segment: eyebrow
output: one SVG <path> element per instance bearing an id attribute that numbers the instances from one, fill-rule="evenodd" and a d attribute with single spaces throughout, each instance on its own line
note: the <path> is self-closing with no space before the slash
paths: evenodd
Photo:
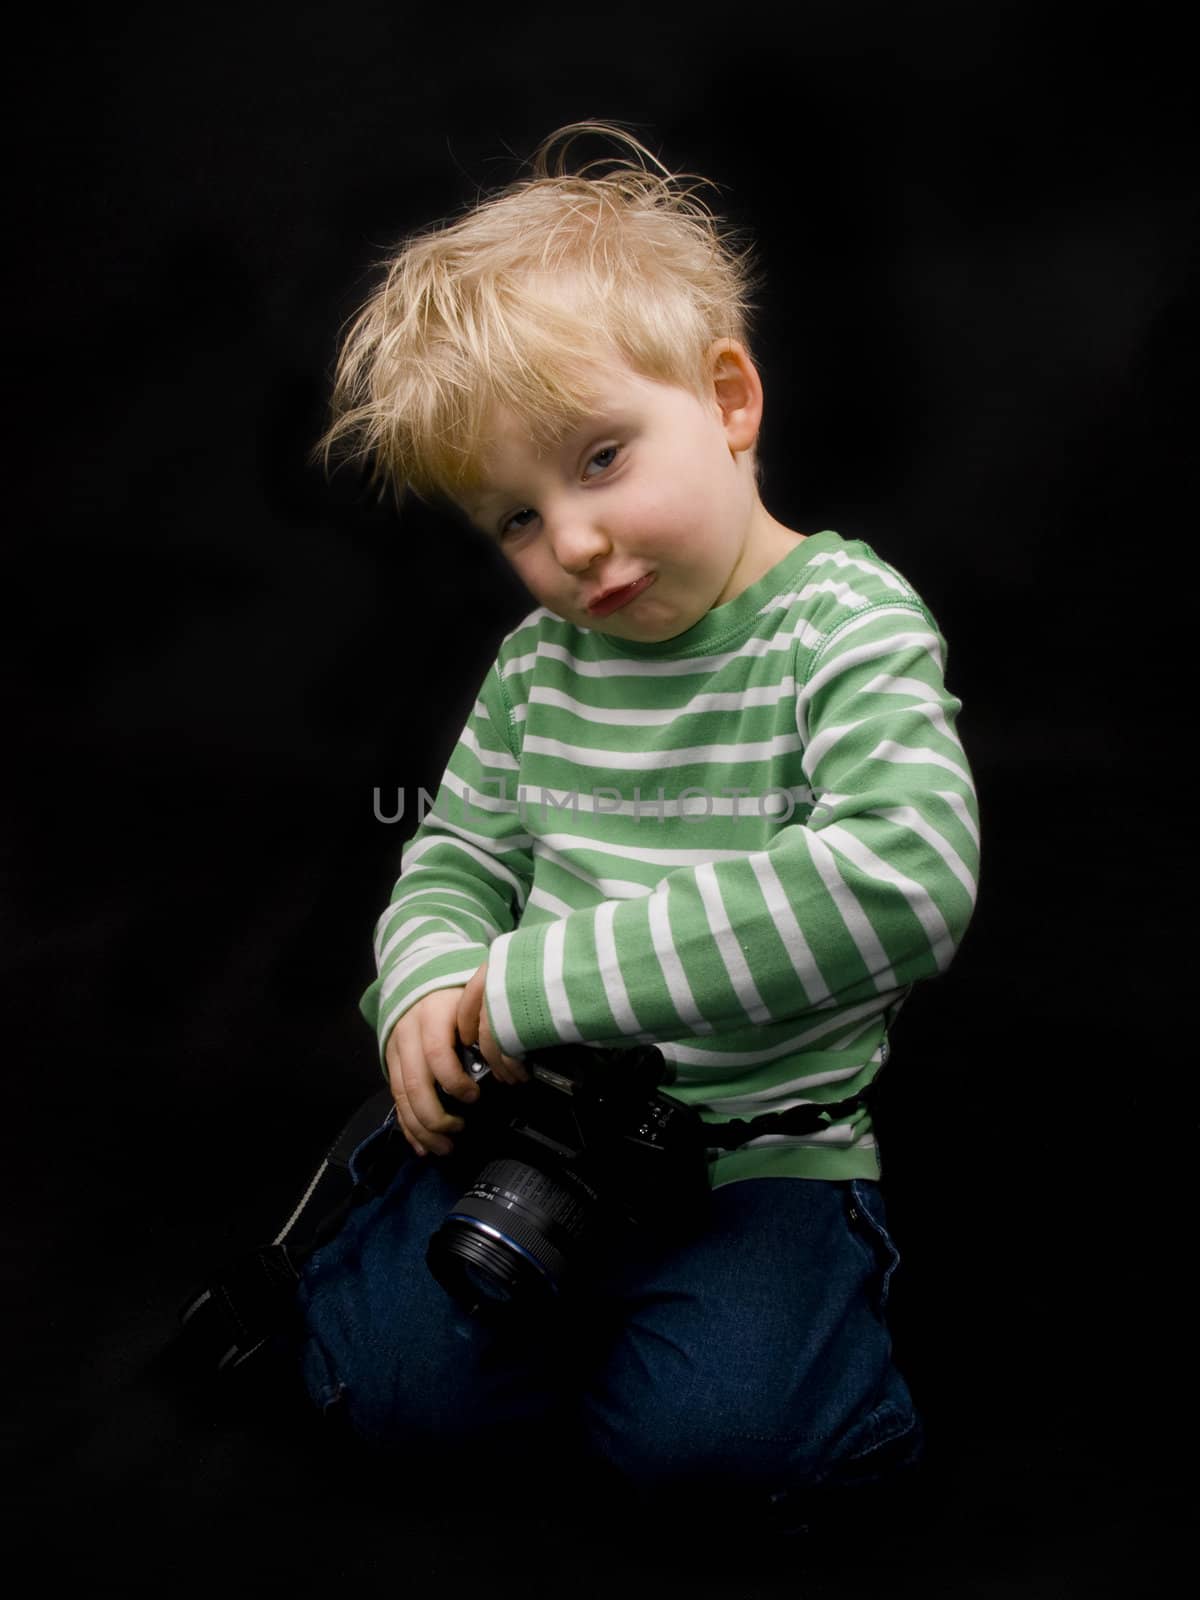
<path id="1" fill-rule="evenodd" d="M 471 499 L 460 502 L 460 508 L 471 520 L 478 521 L 491 503 L 508 501 L 512 497 L 499 487 L 495 489 L 482 489 Z"/>

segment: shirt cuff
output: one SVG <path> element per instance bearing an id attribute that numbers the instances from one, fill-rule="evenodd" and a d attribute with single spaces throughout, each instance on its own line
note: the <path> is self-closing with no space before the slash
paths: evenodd
<path id="1" fill-rule="evenodd" d="M 560 1043 L 542 989 L 542 952 L 547 924 L 527 929 L 520 929 L 498 936 L 489 947 L 487 976 L 485 983 L 485 1002 L 493 1034 L 505 1054 L 520 1058 L 530 1051 Z"/>

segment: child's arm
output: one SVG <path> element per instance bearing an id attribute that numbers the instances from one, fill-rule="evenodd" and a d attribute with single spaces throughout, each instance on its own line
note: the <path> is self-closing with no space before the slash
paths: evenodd
<path id="1" fill-rule="evenodd" d="M 447 1114 L 437 1097 L 437 1084 L 457 1098 L 473 1101 L 476 1090 L 457 1059 L 455 1017 L 462 988 L 483 963 L 494 935 L 515 926 L 533 878 L 529 839 L 520 820 L 515 791 L 516 762 L 509 745 L 508 709 L 493 667 L 451 757 L 434 808 L 404 849 L 401 875 L 376 930 L 377 976 L 359 1005 L 377 1032 L 382 1062 L 394 1094 L 401 1128 L 413 1149 L 444 1154 L 462 1121 Z M 518 1081 L 525 1069 L 495 1052 L 494 1072 L 503 1081 Z"/>
<path id="2" fill-rule="evenodd" d="M 919 601 L 891 597 L 846 619 L 844 609 L 800 682 L 795 711 L 801 746 L 795 780 L 812 788 L 815 809 L 805 822 L 782 827 L 765 850 L 670 871 L 651 894 L 572 912 L 558 921 L 524 927 L 496 938 L 489 955 L 486 1004 L 500 1046 L 513 1055 L 579 1038 L 599 1043 L 636 1037 L 665 1041 L 718 1033 L 752 1052 L 765 1041 L 756 1031 L 787 1023 L 798 1047 L 830 1030 L 831 1011 L 844 1027 L 852 1007 L 871 1014 L 914 981 L 945 969 L 974 905 L 978 842 L 974 787 L 953 723 L 959 706 L 942 681 L 943 641 Z"/>

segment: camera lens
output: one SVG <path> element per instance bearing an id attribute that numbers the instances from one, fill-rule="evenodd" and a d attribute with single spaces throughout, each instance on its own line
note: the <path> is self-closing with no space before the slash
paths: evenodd
<path id="1" fill-rule="evenodd" d="M 487 1271 L 471 1262 L 464 1259 L 461 1270 L 461 1276 L 480 1300 L 494 1301 L 502 1304 L 511 1301 L 512 1291 L 510 1284 L 504 1281 L 499 1274 Z"/>
<path id="2" fill-rule="evenodd" d="M 596 1194 L 575 1171 L 550 1175 L 516 1158 L 499 1158 L 488 1163 L 430 1241 L 426 1260 L 435 1277 L 468 1311 L 484 1315 L 513 1308 L 526 1309 L 554 1297 L 572 1252 L 592 1216 Z"/>

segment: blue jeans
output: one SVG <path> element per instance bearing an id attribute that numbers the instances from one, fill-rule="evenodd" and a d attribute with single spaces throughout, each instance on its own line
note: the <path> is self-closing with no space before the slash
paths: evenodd
<path id="1" fill-rule="evenodd" d="M 918 1458 L 922 1432 L 907 1386 L 895 1366 L 885 1316 L 890 1278 L 897 1263 L 878 1184 L 777 1178 L 739 1181 L 713 1191 L 711 1216 L 702 1232 L 667 1249 L 628 1231 L 590 1262 L 573 1294 L 521 1334 L 495 1330 L 463 1313 L 425 1266 L 427 1242 L 463 1191 L 437 1160 L 409 1157 L 386 1190 L 353 1209 L 339 1234 L 307 1261 L 299 1288 L 301 1374 L 311 1401 L 375 1445 L 461 1462 L 490 1441 L 510 1463 L 526 1451 L 546 1462 L 545 1441 L 568 1442 L 611 1469 L 643 1498 L 705 1489 L 766 1505 L 815 1488 L 878 1481 Z"/>

